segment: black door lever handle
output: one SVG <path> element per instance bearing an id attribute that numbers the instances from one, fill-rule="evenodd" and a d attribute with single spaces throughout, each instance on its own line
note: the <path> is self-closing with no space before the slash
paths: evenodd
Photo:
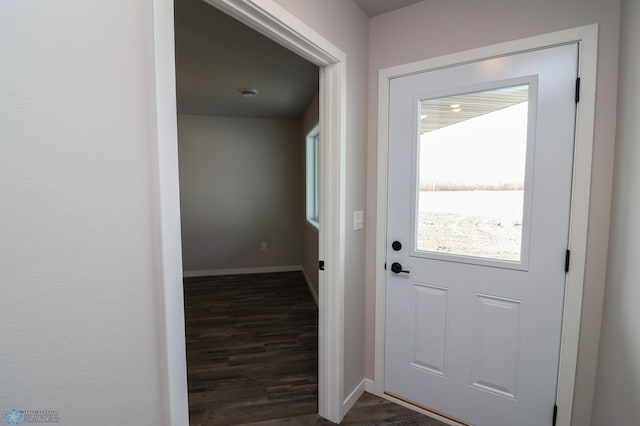
<path id="1" fill-rule="evenodd" d="M 403 268 L 401 264 L 397 262 L 393 262 L 391 266 L 391 271 L 394 273 L 409 273 L 411 272 L 407 270 L 403 270 Z"/>

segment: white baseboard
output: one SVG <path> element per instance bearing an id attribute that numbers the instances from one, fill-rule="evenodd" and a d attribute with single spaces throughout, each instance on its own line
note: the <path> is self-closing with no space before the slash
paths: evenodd
<path id="1" fill-rule="evenodd" d="M 365 378 L 360 383 L 349 395 L 343 402 L 343 416 L 353 407 L 360 397 L 365 391 Z"/>
<path id="2" fill-rule="evenodd" d="M 373 380 L 365 378 L 363 381 L 364 381 L 365 389 L 366 392 L 373 394 L 375 394 L 375 383 Z"/>
<path id="3" fill-rule="evenodd" d="M 304 277 L 308 287 L 316 304 L 316 306 L 319 306 L 319 300 L 318 295 L 311 282 L 304 268 L 302 268 L 302 273 Z"/>
<path id="4" fill-rule="evenodd" d="M 236 275 L 270 273 L 283 272 L 302 271 L 302 265 L 286 265 L 284 266 L 260 267 L 227 269 L 205 270 L 199 270 L 183 271 L 183 277 L 196 277 L 211 276 Z"/>

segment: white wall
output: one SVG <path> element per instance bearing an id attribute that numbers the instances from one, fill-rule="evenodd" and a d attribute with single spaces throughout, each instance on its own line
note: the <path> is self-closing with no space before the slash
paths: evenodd
<path id="1" fill-rule="evenodd" d="M 302 218 L 304 223 L 303 228 L 303 269 L 306 276 L 315 292 L 315 296 L 319 296 L 318 279 L 319 243 L 319 234 L 317 229 L 306 220 L 306 210 Z M 306 144 L 306 137 L 313 128 L 319 122 L 319 94 L 316 93 L 306 110 L 302 120 L 302 141 Z M 303 153 L 301 160 L 304 167 L 306 167 L 306 155 L 303 148 Z M 306 184 L 305 186 L 305 201 L 306 199 Z"/>
<path id="2" fill-rule="evenodd" d="M 605 301 L 592 425 L 596 426 L 637 424 L 640 417 L 640 310 L 637 305 L 640 300 L 640 273 L 637 256 L 640 251 L 640 172 L 640 123 L 637 118 L 640 107 L 640 28 L 640 3 L 636 0 L 622 0 L 622 14 L 618 114 L 612 220 Z"/>
<path id="3" fill-rule="evenodd" d="M 302 223 L 300 219 L 304 214 L 304 176 L 301 161 L 304 143 L 300 140 L 301 120 L 233 117 L 217 117 L 201 115 L 178 115 L 178 126 L 183 259 L 184 270 L 192 275 L 216 270 L 292 266 L 300 266 L 302 262 Z M 267 250 L 261 250 L 261 242 L 267 242 Z"/>
<path id="4" fill-rule="evenodd" d="M 387 67 L 512 40 L 595 23 L 600 24 L 598 61 L 597 94 L 593 175 L 585 288 L 584 292 L 577 379 L 575 395 L 573 425 L 580 426 L 589 424 L 594 386 L 605 275 L 612 180 L 615 125 L 619 21 L 619 1 L 615 0 L 490 0 L 479 2 L 449 0 L 445 1 L 426 1 L 374 18 L 370 21 L 369 82 L 369 125 L 367 205 L 369 225 L 375 221 L 376 189 L 377 85 L 379 70 Z M 380 265 L 374 265 L 375 229 L 367 227 L 367 302 L 366 377 L 373 377 L 373 351 L 374 271 Z"/>
<path id="5" fill-rule="evenodd" d="M 366 115 L 367 91 L 368 18 L 353 2 L 341 0 L 275 0 L 284 8 L 347 54 L 346 161 L 346 217 L 345 328 L 344 390 L 346 397 L 362 381 L 364 374 L 363 366 L 364 352 L 364 264 L 365 234 L 362 230 L 353 232 L 351 226 L 354 211 L 365 209 L 366 182 Z"/>
<path id="6" fill-rule="evenodd" d="M 0 243 L 0 292 L 3 302 L 0 311 L 0 415 L 12 408 L 24 410 L 58 410 L 62 426 L 108 424 L 124 415 L 127 424 L 152 426 L 167 423 L 166 403 L 162 395 L 166 373 L 161 358 L 162 313 L 156 312 L 158 296 L 156 211 L 151 194 L 155 191 L 152 176 L 154 162 L 152 84 L 152 12 L 150 3 L 125 0 L 103 2 L 67 1 L 0 1 Z"/>

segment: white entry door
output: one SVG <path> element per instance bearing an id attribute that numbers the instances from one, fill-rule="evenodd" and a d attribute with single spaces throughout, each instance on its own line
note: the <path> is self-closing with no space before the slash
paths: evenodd
<path id="1" fill-rule="evenodd" d="M 385 340 L 385 392 L 457 421 L 478 426 L 543 426 L 552 424 L 556 392 L 567 254 L 575 120 L 575 99 L 578 58 L 577 43 L 474 62 L 393 79 L 390 83 L 387 254 Z"/>

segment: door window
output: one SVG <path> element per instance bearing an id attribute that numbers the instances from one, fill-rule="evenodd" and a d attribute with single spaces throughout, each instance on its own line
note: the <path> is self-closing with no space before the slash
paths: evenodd
<path id="1" fill-rule="evenodd" d="M 443 259 L 475 263 L 498 261 L 518 267 L 523 265 L 528 244 L 527 231 L 527 171 L 528 144 L 531 112 L 531 83 L 518 84 L 435 97 L 417 97 L 417 128 L 415 164 L 414 254 L 423 257 L 438 257 Z"/>

